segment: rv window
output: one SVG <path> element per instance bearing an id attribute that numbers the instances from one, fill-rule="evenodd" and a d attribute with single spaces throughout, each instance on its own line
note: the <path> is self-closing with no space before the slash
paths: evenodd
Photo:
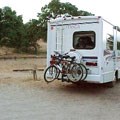
<path id="1" fill-rule="evenodd" d="M 117 50 L 120 50 L 120 32 L 118 30 L 117 35 Z"/>
<path id="2" fill-rule="evenodd" d="M 107 39 L 106 37 L 107 41 L 107 49 L 109 50 L 113 50 L 113 38 L 114 40 L 113 35 L 109 34 L 107 34 Z"/>
<path id="3" fill-rule="evenodd" d="M 73 35 L 73 48 L 76 49 L 94 49 L 95 47 L 95 32 L 91 31 L 81 31 L 79 32 L 75 32 Z"/>

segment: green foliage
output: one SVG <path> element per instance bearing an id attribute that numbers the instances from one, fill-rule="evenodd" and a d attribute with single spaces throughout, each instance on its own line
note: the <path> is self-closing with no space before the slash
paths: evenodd
<path id="1" fill-rule="evenodd" d="M 26 47 L 27 48 L 32 48 L 32 46 L 36 54 L 37 52 L 37 48 L 40 46 L 37 44 L 37 40 L 41 38 L 39 22 L 38 20 L 33 19 L 29 21 L 29 22 L 25 24 L 26 32 L 26 40 L 28 41 L 24 41 L 24 43 Z M 27 49 L 25 50 L 29 51 Z"/>
<path id="2" fill-rule="evenodd" d="M 49 4 L 44 6 L 43 8 L 42 6 L 41 13 L 38 13 L 39 20 L 40 24 L 39 24 L 41 28 L 41 36 L 46 42 L 47 28 L 47 22 L 46 18 L 49 17 L 53 16 L 51 17 L 55 18 L 58 14 L 59 15 L 67 13 L 73 16 L 83 16 L 94 15 L 86 11 L 81 10 L 77 10 L 79 9 L 74 5 L 72 5 L 72 4 L 68 2 L 66 3 L 62 3 L 58 0 L 52 0 Z"/>
<path id="3" fill-rule="evenodd" d="M 34 19 L 30 20 L 28 23 L 24 24 L 21 15 L 17 16 L 16 13 L 17 12 L 13 10 L 9 7 L 0 8 L 0 46 L 5 46 L 9 47 L 16 48 L 17 51 L 23 51 L 28 52 L 33 49 L 36 54 L 39 46 L 37 43 L 37 40 L 41 38 L 45 40 L 46 42 L 47 38 L 47 17 L 51 17 L 55 18 L 58 14 L 59 15 L 67 13 L 74 16 L 82 15 L 83 16 L 90 15 L 94 15 L 86 11 L 80 10 L 78 10 L 78 8 L 70 3 L 62 3 L 58 0 L 53 0 L 47 5 L 46 5 L 41 9 L 41 13 L 38 13 L 38 20 Z"/>
<path id="4" fill-rule="evenodd" d="M 2 9 L 0 9 L 0 30 L 1 28 L 0 35 L 0 46 L 4 46 L 11 47 L 17 49 L 15 50 L 19 52 L 21 51 L 28 52 L 32 46 L 33 47 L 34 47 L 36 51 L 37 47 L 35 46 L 38 46 L 36 42 L 40 36 L 39 30 L 37 26 L 38 22 L 37 20 L 32 20 L 26 24 L 23 23 L 22 17 L 21 15 L 17 16 L 15 11 L 11 11 L 13 10 L 9 7 L 5 7 Z"/>
<path id="5" fill-rule="evenodd" d="M 4 8 L 0 10 L 0 26 L 1 30 L 0 39 L 0 44 L 1 46 L 5 46 L 17 48 L 17 49 L 21 47 L 22 40 L 24 39 L 24 27 L 22 19 L 22 16 L 17 16 L 15 11 L 12 11 L 10 7 L 4 7 Z"/>

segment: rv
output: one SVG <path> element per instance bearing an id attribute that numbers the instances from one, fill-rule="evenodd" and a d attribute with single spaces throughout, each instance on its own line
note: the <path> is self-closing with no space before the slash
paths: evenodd
<path id="1" fill-rule="evenodd" d="M 113 86 L 116 80 L 120 79 L 120 27 L 116 26 L 104 19 L 100 16 L 63 16 L 55 19 L 51 19 L 48 21 L 47 42 L 47 66 L 49 66 L 51 57 L 51 55 L 54 51 L 58 51 L 61 53 L 65 53 L 71 50 L 73 50 L 73 52 L 79 53 L 81 56 L 79 62 L 81 62 L 86 66 L 87 70 L 88 70 L 86 79 L 84 81 L 88 82 L 99 83 L 108 83 Z"/>

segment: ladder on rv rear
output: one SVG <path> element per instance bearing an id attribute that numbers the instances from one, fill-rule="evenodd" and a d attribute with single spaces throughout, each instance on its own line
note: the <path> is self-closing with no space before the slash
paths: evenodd
<path id="1" fill-rule="evenodd" d="M 63 25 L 57 25 L 56 23 L 56 51 L 57 51 L 62 54 L 63 52 L 63 32 L 64 28 L 63 30 Z"/>

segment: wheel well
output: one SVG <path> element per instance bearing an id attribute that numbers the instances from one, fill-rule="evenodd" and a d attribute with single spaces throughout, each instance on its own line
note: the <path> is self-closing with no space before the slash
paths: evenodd
<path id="1" fill-rule="evenodd" d="M 117 81 L 118 79 L 118 70 L 115 71 L 115 77 Z"/>

